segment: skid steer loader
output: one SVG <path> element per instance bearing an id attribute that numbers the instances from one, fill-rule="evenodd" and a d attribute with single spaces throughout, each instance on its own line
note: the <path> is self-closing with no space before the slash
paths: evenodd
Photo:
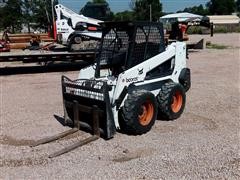
<path id="1" fill-rule="evenodd" d="M 156 119 L 172 120 L 180 117 L 184 109 L 186 98 L 185 93 L 190 89 L 190 69 L 187 68 L 186 61 L 186 44 L 182 42 L 174 42 L 166 47 L 165 44 L 162 24 L 149 22 L 106 22 L 101 24 L 103 32 L 100 49 L 95 64 L 80 70 L 78 79 L 72 80 L 62 75 L 62 86 L 64 113 L 65 124 L 72 124 L 74 128 L 66 131 L 54 136 L 38 140 L 33 146 L 35 146 L 60 139 L 83 128 L 88 131 L 93 131 L 93 135 L 68 147 L 67 147 L 48 156 L 51 158 L 58 156 L 97 139 L 101 136 L 106 139 L 112 138 L 118 129 L 127 134 L 140 135 L 149 131 L 152 127 Z"/>
<path id="2" fill-rule="evenodd" d="M 180 117 L 184 109 L 186 98 L 185 94 L 190 87 L 190 69 L 187 68 L 186 59 L 187 54 L 186 49 L 186 44 L 182 42 L 174 42 L 166 47 L 164 41 L 163 27 L 161 23 L 144 22 L 104 22 L 102 26 L 103 33 L 100 50 L 96 63 L 90 66 L 80 70 L 79 76 L 77 80 L 71 80 L 63 75 L 62 80 L 62 84 L 65 121 L 79 124 L 87 129 L 97 129 L 93 127 L 91 109 L 93 107 L 98 110 L 99 132 L 106 139 L 112 138 L 117 130 L 121 131 L 128 134 L 140 135 L 149 131 L 157 118 L 161 119 L 170 120 Z"/>

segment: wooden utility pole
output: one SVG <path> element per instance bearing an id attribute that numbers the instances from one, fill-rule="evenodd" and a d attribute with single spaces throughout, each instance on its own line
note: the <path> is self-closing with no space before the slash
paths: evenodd
<path id="1" fill-rule="evenodd" d="M 150 4 L 150 23 L 152 20 L 152 4 Z"/>

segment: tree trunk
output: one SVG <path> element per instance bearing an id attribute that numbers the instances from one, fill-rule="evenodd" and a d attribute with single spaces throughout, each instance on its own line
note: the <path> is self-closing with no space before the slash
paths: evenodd
<path id="1" fill-rule="evenodd" d="M 30 33 L 30 25 L 31 24 L 27 23 L 28 33 Z"/>
<path id="2" fill-rule="evenodd" d="M 15 28 L 13 24 L 12 26 L 12 32 L 14 35 L 15 32 Z"/>

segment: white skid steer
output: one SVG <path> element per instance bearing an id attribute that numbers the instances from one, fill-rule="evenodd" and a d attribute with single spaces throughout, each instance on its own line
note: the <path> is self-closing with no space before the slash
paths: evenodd
<path id="1" fill-rule="evenodd" d="M 187 52 L 185 43 L 181 42 L 174 42 L 166 47 L 164 40 L 163 27 L 161 23 L 143 22 L 106 22 L 102 24 L 103 35 L 98 56 L 95 63 L 90 66 L 80 70 L 78 79 L 72 80 L 64 76 L 62 78 L 62 84 L 64 111 L 64 119 L 67 124 L 72 123 L 74 127 L 69 133 L 77 131 L 80 127 L 93 132 L 93 136 L 68 148 L 60 151 L 49 157 L 54 157 L 89 142 L 95 140 L 100 136 L 106 139 L 111 139 L 118 130 L 124 133 L 134 135 L 140 135 L 148 132 L 154 124 L 156 119 L 171 120 L 180 117 L 185 107 L 186 97 L 185 93 L 189 90 L 191 84 L 190 79 L 190 70 L 187 66 L 186 60 Z"/>
<path id="2" fill-rule="evenodd" d="M 100 26 L 101 20 L 99 20 L 87 17 L 83 15 L 80 15 L 74 12 L 61 4 L 55 5 L 55 9 L 57 17 L 56 23 L 57 33 L 57 38 L 58 42 L 62 44 L 67 46 L 69 49 L 69 51 L 75 51 L 92 50 L 96 49 L 101 39 L 102 34 Z"/>
<path id="3" fill-rule="evenodd" d="M 62 77 L 63 96 L 65 111 L 65 120 L 78 121 L 76 117 L 74 117 L 73 102 L 77 102 L 79 105 L 89 107 L 97 106 L 101 113 L 99 119 L 100 133 L 107 139 L 112 138 L 114 134 L 118 129 L 128 134 L 142 134 L 149 131 L 157 118 L 172 120 L 180 117 L 184 109 L 186 97 L 185 93 L 190 87 L 190 69 L 187 68 L 186 59 L 187 54 L 186 49 L 186 44 L 182 42 L 175 42 L 165 47 L 162 23 L 138 22 L 107 22 L 102 24 L 103 35 L 99 55 L 95 64 L 80 70 L 78 79 L 73 81 L 66 77 Z M 81 122 L 89 128 L 93 125 L 90 122 L 91 116 L 83 112 L 80 116 Z"/>

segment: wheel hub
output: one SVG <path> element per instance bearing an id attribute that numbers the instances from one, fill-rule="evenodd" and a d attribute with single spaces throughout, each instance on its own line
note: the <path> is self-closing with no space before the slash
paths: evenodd
<path id="1" fill-rule="evenodd" d="M 182 106 L 183 100 L 183 98 L 180 92 L 178 90 L 173 96 L 172 101 L 171 108 L 174 113 L 175 113 L 179 112 Z"/>
<path id="2" fill-rule="evenodd" d="M 74 42 L 77 44 L 80 44 L 82 41 L 81 37 L 78 37 L 78 36 L 74 38 Z"/>
<path id="3" fill-rule="evenodd" d="M 140 124 L 144 126 L 148 125 L 151 121 L 154 113 L 154 108 L 152 103 L 151 102 L 148 102 L 144 103 L 141 107 L 142 109 L 138 117 L 139 119 Z"/>

